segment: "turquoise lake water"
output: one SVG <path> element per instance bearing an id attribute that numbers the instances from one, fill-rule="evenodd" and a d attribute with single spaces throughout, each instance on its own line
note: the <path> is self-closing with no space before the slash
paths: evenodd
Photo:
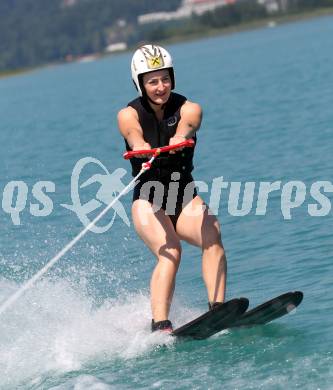
<path id="1" fill-rule="evenodd" d="M 98 225 L 101 229 L 115 218 L 112 227 L 104 233 L 89 233 L 40 280 L 0 316 L 0 389 L 333 389 L 333 244 L 332 240 L 333 96 L 333 17 L 319 19 L 168 46 L 176 64 L 177 91 L 203 106 L 204 118 L 196 149 L 194 177 L 211 187 L 213 179 L 221 177 L 228 183 L 255 183 L 253 205 L 248 191 L 244 199 L 249 208 L 245 216 L 235 215 L 235 196 L 229 197 L 230 186 L 222 191 L 218 212 L 229 266 L 227 298 L 247 296 L 251 307 L 287 291 L 302 290 L 305 300 L 296 312 L 265 326 L 224 332 L 204 341 L 176 343 L 167 336 L 150 333 L 149 277 L 154 265 L 153 257 L 136 235 L 131 221 L 129 226 L 111 210 Z M 8 298 L 83 229 L 83 224 L 74 212 L 62 206 L 72 204 L 71 175 L 76 164 L 84 158 L 95 158 L 82 168 L 78 186 L 96 174 L 106 176 L 106 172 L 128 172 L 120 179 L 124 185 L 131 179 L 128 161 L 123 161 L 124 144 L 117 130 L 116 113 L 136 95 L 130 78 L 129 65 L 131 54 L 127 53 L 92 62 L 50 67 L 27 74 L 0 80 L 0 230 L 0 304 Z M 177 327 L 206 310 L 207 298 L 201 276 L 200 251 L 185 244 L 170 318 Z M 102 183 L 98 181 L 79 188 L 81 205 L 95 199 L 89 220 L 102 210 L 111 190 L 102 196 L 98 192 Z M 258 187 L 261 182 L 280 182 L 281 189 L 270 193 L 266 211 L 259 215 Z M 46 210 L 36 199 L 42 181 L 47 181 L 49 201 Z M 130 220 L 131 194 L 120 200 Z M 209 203 L 210 191 L 201 195 Z M 314 191 L 321 186 L 321 197 Z M 242 206 L 242 191 L 238 208 Z"/>

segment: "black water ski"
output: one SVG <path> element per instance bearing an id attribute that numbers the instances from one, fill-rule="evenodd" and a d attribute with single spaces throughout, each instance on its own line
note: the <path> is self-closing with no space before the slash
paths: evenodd
<path id="1" fill-rule="evenodd" d="M 248 299 L 244 298 L 234 299 L 224 303 L 205 313 L 199 317 L 176 329 L 172 333 L 172 335 L 183 338 L 202 339 L 207 338 L 220 331 L 227 328 L 247 310 L 249 303 Z"/>
<path id="2" fill-rule="evenodd" d="M 239 318 L 234 321 L 229 327 L 231 328 L 240 327 L 250 327 L 258 325 L 263 325 L 289 313 L 291 311 L 295 309 L 302 301 L 303 297 L 303 293 L 300 290 L 295 292 L 289 292 L 281 295 L 258 306 L 250 310 L 245 313 Z"/>

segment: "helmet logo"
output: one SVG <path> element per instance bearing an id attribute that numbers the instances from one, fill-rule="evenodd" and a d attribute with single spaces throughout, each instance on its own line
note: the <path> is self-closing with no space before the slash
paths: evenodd
<path id="1" fill-rule="evenodd" d="M 149 68 L 153 69 L 157 68 L 161 68 L 159 67 L 163 66 L 163 59 L 160 57 L 153 57 L 149 59 L 148 59 L 147 63 L 148 63 Z"/>
<path id="2" fill-rule="evenodd" d="M 160 51 L 157 46 L 152 46 L 153 52 L 152 52 L 146 47 L 142 47 L 142 52 L 144 55 L 146 59 L 147 65 L 149 69 L 158 69 L 164 66 L 164 61 Z"/>

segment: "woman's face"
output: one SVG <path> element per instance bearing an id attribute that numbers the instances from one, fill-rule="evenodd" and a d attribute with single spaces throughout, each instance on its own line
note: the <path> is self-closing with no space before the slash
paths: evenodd
<path id="1" fill-rule="evenodd" d="M 166 68 L 162 70 L 160 70 L 144 74 L 143 77 L 143 85 L 148 96 L 151 102 L 156 103 L 154 104 L 160 105 L 164 104 L 168 101 L 171 91 L 172 84 L 169 72 Z"/>

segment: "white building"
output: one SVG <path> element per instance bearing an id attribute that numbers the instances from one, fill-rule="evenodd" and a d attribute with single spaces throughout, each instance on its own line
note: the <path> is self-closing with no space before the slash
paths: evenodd
<path id="1" fill-rule="evenodd" d="M 208 11 L 211 11 L 218 7 L 226 5 L 234 2 L 237 0 L 183 0 L 181 7 L 175 11 L 171 12 L 161 12 L 145 14 L 138 17 L 138 24 L 144 24 L 163 21 L 167 21 L 181 19 L 190 17 L 193 14 L 200 15 Z"/>
<path id="2" fill-rule="evenodd" d="M 118 43 L 113 43 L 108 45 L 105 49 L 105 50 L 107 53 L 111 53 L 121 51 L 123 51 L 127 49 L 127 44 L 124 42 L 116 42 Z"/>
<path id="3" fill-rule="evenodd" d="M 236 1 L 220 0 L 183 0 L 183 2 L 182 7 L 178 10 L 181 10 L 185 11 L 190 14 L 194 13 L 195 14 L 200 15 L 208 11 L 211 11 L 218 7 L 226 5 L 234 2 Z"/>
<path id="4" fill-rule="evenodd" d="M 265 5 L 267 12 L 272 13 L 280 11 L 286 11 L 286 10 L 288 6 L 288 0 L 257 0 L 259 4 Z"/>
<path id="5" fill-rule="evenodd" d="M 64 7 L 69 7 L 74 6 L 77 2 L 77 0 L 63 0 L 62 5 Z"/>

